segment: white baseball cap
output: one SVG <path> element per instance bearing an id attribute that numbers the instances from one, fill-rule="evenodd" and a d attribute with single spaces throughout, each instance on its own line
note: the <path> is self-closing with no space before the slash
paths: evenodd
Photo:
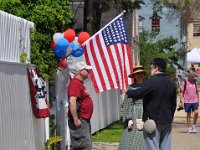
<path id="1" fill-rule="evenodd" d="M 84 62 L 77 62 L 76 66 L 77 64 L 77 69 L 75 70 L 79 71 L 85 69 L 89 70 L 92 69 L 92 66 L 88 65 Z"/>

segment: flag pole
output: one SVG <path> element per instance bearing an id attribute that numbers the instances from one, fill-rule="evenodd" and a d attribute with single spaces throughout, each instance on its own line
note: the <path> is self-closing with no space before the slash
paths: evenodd
<path id="1" fill-rule="evenodd" d="M 124 11 L 122 12 L 112 20 L 102 28 L 92 36 L 83 43 L 82 46 L 84 46 L 86 42 L 94 37 L 98 34 L 100 33 L 98 32 L 101 32 L 103 30 L 113 22 L 116 20 L 126 12 L 126 10 L 122 10 Z"/>

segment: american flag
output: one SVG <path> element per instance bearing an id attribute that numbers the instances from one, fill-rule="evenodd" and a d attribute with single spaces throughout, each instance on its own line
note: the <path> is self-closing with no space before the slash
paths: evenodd
<path id="1" fill-rule="evenodd" d="M 128 86 L 134 81 L 128 77 L 132 70 L 132 59 L 131 55 L 130 46 L 128 43 L 127 33 L 126 33 L 124 21 L 123 14 L 120 14 L 103 28 L 94 35 L 84 43 L 83 43 L 85 59 L 87 64 L 92 66 L 92 69 L 90 73 L 91 79 L 93 83 L 96 93 L 112 89 L 116 89 L 119 88 L 123 90 L 126 90 Z"/>

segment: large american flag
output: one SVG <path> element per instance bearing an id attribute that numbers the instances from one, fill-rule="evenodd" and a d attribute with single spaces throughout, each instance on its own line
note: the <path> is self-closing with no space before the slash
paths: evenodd
<path id="1" fill-rule="evenodd" d="M 130 47 L 128 43 L 127 33 L 126 33 L 124 21 L 123 14 L 120 14 L 103 28 L 94 35 L 84 43 L 83 43 L 85 59 L 87 64 L 92 66 L 92 69 L 90 73 L 91 79 L 93 83 L 96 93 L 108 90 L 113 89 L 119 88 L 123 90 L 126 90 L 128 86 L 134 81 L 128 77 L 132 70 L 132 61 Z"/>

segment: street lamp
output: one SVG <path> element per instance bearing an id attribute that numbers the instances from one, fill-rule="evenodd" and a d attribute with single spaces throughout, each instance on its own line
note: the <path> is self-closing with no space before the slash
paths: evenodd
<path id="1" fill-rule="evenodd" d="M 184 35 L 183 34 L 181 41 L 181 46 L 182 44 L 181 48 L 182 46 L 182 51 L 184 56 L 183 57 L 183 66 L 186 67 L 186 59 L 187 51 L 186 53 L 187 47 L 187 37 Z"/>

